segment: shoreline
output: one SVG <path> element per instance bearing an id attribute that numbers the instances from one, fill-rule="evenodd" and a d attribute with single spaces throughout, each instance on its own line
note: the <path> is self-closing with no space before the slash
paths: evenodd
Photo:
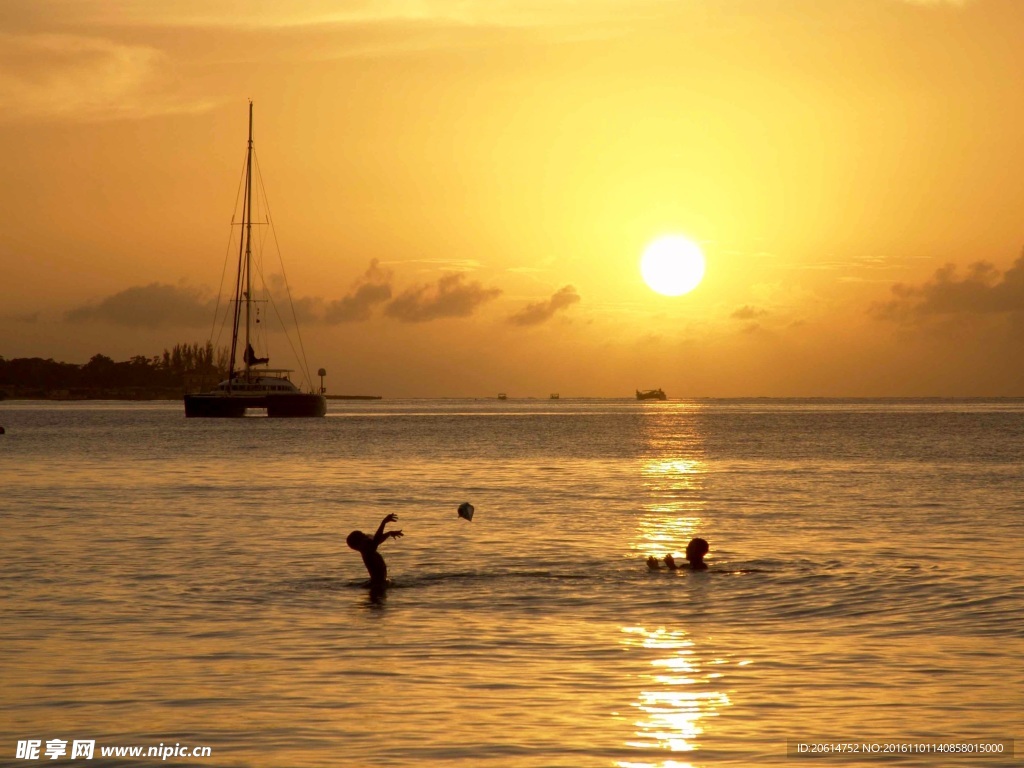
<path id="1" fill-rule="evenodd" d="M 637 402 L 640 407 L 657 407 L 664 403 L 780 403 L 841 404 L 874 403 L 1012 403 L 1024 402 L 1024 395 L 943 396 L 939 395 L 915 396 L 752 396 L 717 397 L 707 396 L 670 398 L 665 401 L 650 402 L 638 401 L 629 396 L 582 396 L 562 397 L 557 401 L 541 396 L 509 397 L 504 402 L 620 401 Z M 0 390 L 0 404 L 7 402 L 77 402 L 100 401 L 139 402 L 158 401 L 181 401 L 184 395 L 180 392 L 173 393 L 156 391 L 128 392 L 121 390 L 104 390 L 88 393 L 7 393 Z M 429 400 L 433 401 L 466 400 L 499 401 L 494 396 L 412 396 L 386 398 L 390 400 Z M 386 399 L 380 395 L 327 395 L 326 400 L 349 401 L 378 401 Z"/>

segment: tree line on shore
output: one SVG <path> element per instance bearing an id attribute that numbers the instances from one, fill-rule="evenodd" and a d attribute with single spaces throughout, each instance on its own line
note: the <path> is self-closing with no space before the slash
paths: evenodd
<path id="1" fill-rule="evenodd" d="M 0 355 L 0 398 L 65 398 L 128 397 L 147 398 L 180 396 L 185 390 L 199 385 L 208 386 L 227 377 L 229 351 L 225 348 L 215 350 L 211 343 L 179 344 L 157 356 L 149 357 L 138 355 L 120 363 L 102 354 L 96 354 L 85 364 L 74 364 L 39 358 L 15 358 L 9 360 Z"/>

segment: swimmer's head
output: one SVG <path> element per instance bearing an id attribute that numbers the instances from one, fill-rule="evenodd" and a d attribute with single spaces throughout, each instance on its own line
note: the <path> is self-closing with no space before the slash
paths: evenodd
<path id="1" fill-rule="evenodd" d="M 358 530 L 353 530 L 347 537 L 346 542 L 349 547 L 355 550 L 361 550 L 361 546 L 368 538 L 366 534 Z"/>
<path id="2" fill-rule="evenodd" d="M 703 557 L 709 552 L 709 544 L 704 538 L 693 538 L 688 544 L 685 552 L 687 560 L 692 564 L 696 564 L 703 563 Z"/>

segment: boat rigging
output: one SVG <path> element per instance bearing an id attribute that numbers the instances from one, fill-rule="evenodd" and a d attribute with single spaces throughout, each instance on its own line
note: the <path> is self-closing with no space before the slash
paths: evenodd
<path id="1" fill-rule="evenodd" d="M 312 380 L 309 375 L 293 306 L 292 312 L 300 347 L 303 351 L 301 363 L 310 391 L 302 391 L 290 378 L 293 369 L 269 368 L 270 355 L 259 356 L 254 348 L 253 325 L 262 327 L 258 303 L 264 301 L 253 297 L 253 180 L 254 174 L 253 105 L 250 101 L 239 251 L 234 290 L 231 343 L 227 378 L 210 391 L 184 395 L 185 417 L 243 417 L 249 409 L 265 409 L 268 417 L 320 417 L 326 414 L 326 399 L 323 393 L 323 381 L 318 392 L 312 391 Z M 244 343 L 244 351 L 239 355 L 239 344 Z M 257 265 L 260 281 L 263 277 L 261 268 Z M 242 366 L 235 370 L 240 357 Z"/>

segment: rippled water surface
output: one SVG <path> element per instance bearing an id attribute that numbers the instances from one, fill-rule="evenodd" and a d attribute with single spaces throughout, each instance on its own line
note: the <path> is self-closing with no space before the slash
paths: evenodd
<path id="1" fill-rule="evenodd" d="M 604 766 L 665 768 L 801 764 L 787 755 L 787 741 L 1019 739 L 1024 699 L 1024 401 L 710 401 L 651 403 L 559 400 L 332 403 L 327 419 L 185 420 L 179 403 L 0 404 L 0 548 L 0 764 L 40 764 L 15 758 L 19 740 L 92 739 L 99 745 L 205 745 L 213 757 L 188 760 L 43 760 L 46 764 L 273 766 Z M 394 584 L 382 599 L 367 592 L 363 564 L 343 539 L 355 527 L 370 532 L 392 511 L 406 536 L 382 545 Z M 709 572 L 649 572 L 644 559 L 682 550 L 693 535 L 710 540 Z M 941 759 L 913 755 L 898 765 L 1015 765 L 1014 758 Z M 879 765 L 864 756 L 836 758 L 815 765 Z M 458 518 L 455 507 L 467 499 L 477 507 L 472 523 Z"/>

